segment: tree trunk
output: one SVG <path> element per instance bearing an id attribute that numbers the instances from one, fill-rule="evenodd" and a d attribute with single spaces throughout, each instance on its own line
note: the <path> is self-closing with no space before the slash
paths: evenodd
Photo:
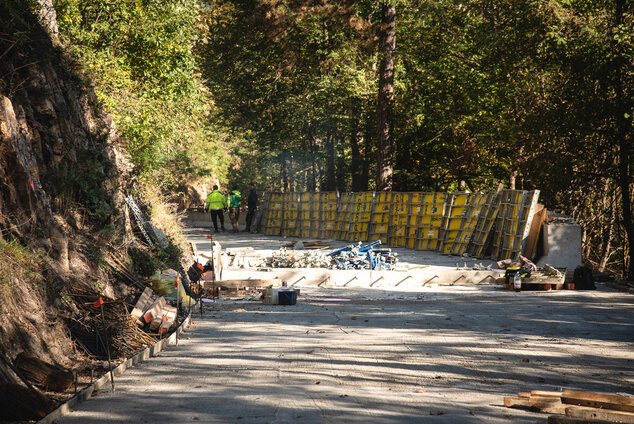
<path id="1" fill-rule="evenodd" d="M 15 364 L 16 368 L 31 382 L 40 387 L 57 392 L 64 392 L 71 386 L 74 381 L 74 377 L 71 371 L 65 370 L 47 363 L 32 355 L 22 352 L 16 357 Z"/>
<path id="2" fill-rule="evenodd" d="M 358 121 L 357 124 L 350 139 L 351 145 L 351 173 L 352 183 L 351 190 L 354 192 L 364 191 L 364 187 L 367 187 L 367 178 L 364 174 L 364 158 L 362 154 L 362 150 L 365 143 L 364 135 Z M 366 181 L 363 181 L 365 177 Z"/>
<path id="3" fill-rule="evenodd" d="M 509 177 L 509 187 L 511 190 L 515 190 L 516 188 L 516 179 L 519 171 L 515 170 L 513 171 L 512 171 Z"/>
<path id="4" fill-rule="evenodd" d="M 311 129 L 309 129 L 308 133 L 309 151 L 311 163 L 310 179 L 307 179 L 307 187 L 308 191 L 316 191 L 317 185 L 317 169 L 315 157 L 315 141 Z"/>
<path id="5" fill-rule="evenodd" d="M 377 156 L 377 190 L 391 190 L 393 183 L 393 168 L 392 164 L 393 148 L 393 134 L 392 111 L 394 99 L 394 62 L 395 40 L 395 22 L 396 12 L 394 4 L 383 4 L 382 9 L 381 25 L 380 34 L 382 59 L 380 64 L 379 75 L 378 112 L 378 133 Z"/>
<path id="6" fill-rule="evenodd" d="M 335 138 L 333 134 L 328 134 L 326 141 L 326 152 L 327 156 L 326 165 L 326 191 L 336 191 L 336 180 L 335 157 L 335 149 L 334 142 Z"/>
<path id="7" fill-rule="evenodd" d="M 282 185 L 282 191 L 284 192 L 288 192 L 289 184 L 288 171 L 286 157 L 286 152 L 282 152 L 280 156 L 281 181 Z"/>
<path id="8" fill-rule="evenodd" d="M 613 235 L 615 225 L 617 225 L 616 220 L 616 216 L 615 212 L 616 200 L 613 195 L 610 204 L 610 216 L 608 224 L 607 222 L 608 227 L 607 231 L 603 228 L 603 246 L 602 255 L 599 261 L 597 270 L 600 272 L 604 272 L 611 253 L 611 242 Z"/>
<path id="9" fill-rule="evenodd" d="M 628 242 L 629 254 L 629 266 L 624 270 L 625 278 L 634 282 L 634 218 L 632 208 L 631 165 L 632 167 L 632 143 L 631 136 L 632 132 L 631 117 L 625 116 L 632 111 L 632 99 L 625 93 L 623 81 L 624 75 L 623 68 L 627 62 L 622 52 L 615 52 L 618 62 L 614 73 L 615 91 L 615 108 L 617 131 L 616 135 L 619 148 L 619 184 L 621 193 L 623 225 L 625 229 Z M 616 0 L 615 5 L 615 19 L 616 27 L 623 24 L 626 4 L 625 0 Z"/>

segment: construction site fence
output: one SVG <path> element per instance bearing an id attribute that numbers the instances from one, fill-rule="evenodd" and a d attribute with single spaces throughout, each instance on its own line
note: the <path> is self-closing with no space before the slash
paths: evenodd
<path id="1" fill-rule="evenodd" d="M 265 234 L 304 238 L 333 239 L 349 242 L 365 242 L 379 240 L 393 247 L 406 247 L 411 249 L 433 251 L 454 255 L 467 254 L 476 258 L 516 259 L 525 247 L 540 191 L 502 190 L 488 193 L 456 192 L 452 193 L 438 192 L 268 192 L 264 194 L 264 217 L 259 228 Z"/>

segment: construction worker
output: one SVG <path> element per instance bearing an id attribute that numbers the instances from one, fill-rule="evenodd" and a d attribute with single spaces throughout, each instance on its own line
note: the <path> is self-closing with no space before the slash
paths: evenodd
<path id="1" fill-rule="evenodd" d="M 255 183 L 251 182 L 248 186 L 249 192 L 247 203 L 247 208 L 246 225 L 245 232 L 251 232 L 251 225 L 257 209 L 257 193 L 255 189 Z"/>
<path id="2" fill-rule="evenodd" d="M 238 221 L 240 213 L 241 198 L 241 194 L 235 187 L 229 194 L 229 215 L 233 229 L 233 232 L 238 232 Z"/>
<path id="3" fill-rule="evenodd" d="M 213 191 L 206 197 L 205 209 L 209 210 L 211 214 L 211 220 L 213 224 L 214 228 L 216 232 L 218 231 L 217 218 L 219 218 L 221 226 L 222 231 L 225 231 L 224 222 L 224 212 L 227 208 L 227 201 L 225 196 L 218 190 L 218 186 L 214 184 Z"/>

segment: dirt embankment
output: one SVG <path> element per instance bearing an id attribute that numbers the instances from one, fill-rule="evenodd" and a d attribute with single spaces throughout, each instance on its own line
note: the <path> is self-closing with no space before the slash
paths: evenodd
<path id="1" fill-rule="evenodd" d="M 50 363 L 77 370 L 87 358 L 71 337 L 67 320 L 80 310 L 72 293 L 83 293 L 82 301 L 99 295 L 112 299 L 133 299 L 139 289 L 108 266 L 111 256 L 125 251 L 130 242 L 130 226 L 123 192 L 130 183 L 132 169 L 120 147 L 115 126 L 110 118 L 101 110 L 88 80 L 79 70 L 79 66 L 57 41 L 54 10 L 48 1 L 41 1 L 42 10 L 32 10 L 32 1 L 0 2 L 0 382 L 17 380 L 11 370 L 12 363 L 20 352 L 26 352 Z"/>

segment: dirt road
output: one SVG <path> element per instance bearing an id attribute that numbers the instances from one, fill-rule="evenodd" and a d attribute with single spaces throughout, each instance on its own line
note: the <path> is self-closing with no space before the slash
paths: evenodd
<path id="1" fill-rule="evenodd" d="M 565 388 L 634 394 L 634 296 L 603 288 L 596 291 L 510 292 L 492 287 L 441 287 L 417 293 L 363 289 L 328 289 L 305 287 L 296 306 L 270 306 L 256 302 L 223 300 L 210 306 L 201 319 L 198 315 L 179 347 L 167 351 L 118 378 L 116 393 L 104 392 L 82 404 L 61 423 L 173 423 L 196 422 L 219 423 L 545 423 L 547 415 L 503 407 L 503 396 L 533 389 L 551 390 Z"/>
<path id="2" fill-rule="evenodd" d="M 359 291 L 353 293 L 329 292 L 307 293 L 297 306 L 268 306 L 253 302 L 224 302 L 214 305 L 201 320 L 198 316 L 181 345 L 124 374 L 117 382 L 116 393 L 103 393 L 79 406 L 78 411 L 64 419 L 62 423 L 95 423 L 124 422 L 147 423 L 173 422 L 264 423 L 322 422 L 394 423 L 425 422 L 454 423 L 478 422 L 497 423 L 526 423 L 545 422 L 541 415 L 502 407 L 502 396 L 532 389 L 578 388 L 597 391 L 634 393 L 634 297 L 613 292 L 529 294 L 510 294 L 491 291 L 464 293 L 450 291 L 416 296 L 405 292 L 400 299 L 382 300 Z"/>

